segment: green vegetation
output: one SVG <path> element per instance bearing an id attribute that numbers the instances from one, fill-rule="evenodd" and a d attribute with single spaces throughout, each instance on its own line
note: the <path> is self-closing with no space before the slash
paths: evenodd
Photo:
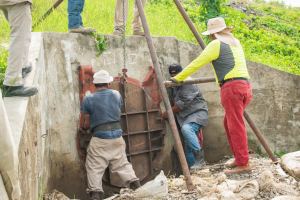
<path id="1" fill-rule="evenodd" d="M 103 51 L 107 49 L 107 46 L 105 42 L 106 42 L 107 39 L 108 38 L 101 35 L 98 33 L 92 33 L 91 36 L 92 34 L 95 38 L 95 42 L 97 50 L 98 48 L 98 52 L 97 56 L 99 57 L 102 53 Z"/>
<path id="2" fill-rule="evenodd" d="M 300 9 L 287 7 L 282 2 L 284 1 L 273 0 L 270 4 L 263 0 L 253 0 L 244 7 L 249 11 L 252 11 L 248 15 L 225 5 L 220 6 L 224 0 L 199 0 L 203 3 L 203 7 L 199 6 L 199 2 L 192 0 L 185 0 L 182 4 L 185 9 L 200 33 L 206 31 L 206 20 L 211 17 L 220 16 L 224 17 L 228 26 L 234 26 L 233 34 L 240 40 L 244 48 L 246 58 L 250 60 L 268 65 L 292 73 L 300 75 L 300 22 Z M 151 33 L 154 36 L 174 36 L 181 40 L 194 43 L 197 43 L 193 35 L 178 11 L 172 0 L 148 0 L 145 11 Z M 86 2 L 82 17 L 85 26 L 95 28 L 99 34 L 111 34 L 113 30 L 113 23 L 115 4 L 107 0 Z M 67 1 L 64 1 L 54 12 L 37 26 L 33 31 L 54 32 L 67 32 Z M 50 0 L 46 1 L 40 0 L 36 0 L 33 5 L 32 18 L 34 24 L 42 15 L 56 0 Z M 0 13 L 0 43 L 9 43 L 9 25 Z M 131 25 L 134 0 L 129 0 L 129 8 L 128 21 L 126 27 L 126 35 L 132 35 Z M 205 44 L 209 44 L 209 37 L 204 37 Z M 104 44 L 103 38 L 98 38 L 99 44 Z M 105 50 L 104 46 L 99 45 L 99 49 Z M 215 13 L 210 10 L 217 8 Z M 207 4 L 212 1 L 214 4 Z"/>
<path id="3" fill-rule="evenodd" d="M 207 22 L 209 19 L 221 16 L 224 11 L 222 4 L 227 2 L 227 0 L 199 0 L 199 3 L 201 3 L 201 6 L 199 6 L 199 18 L 202 22 L 203 21 Z M 195 0 L 196 2 L 198 1 L 196 0 Z"/>
<path id="4" fill-rule="evenodd" d="M 281 3 L 275 4 L 276 1 L 272 1 L 271 4 L 248 4 L 244 8 L 254 13 L 248 15 L 245 13 L 235 10 L 231 7 L 227 7 L 223 5 L 224 9 L 222 15 L 225 19 L 227 25 L 235 27 L 233 33 L 240 41 L 244 48 L 246 58 L 250 60 L 265 64 L 295 74 L 300 75 L 300 40 L 299 42 L 300 34 L 300 26 L 299 22 L 300 16 L 299 12 L 283 7 Z M 201 13 L 195 4 L 184 5 L 188 11 L 191 18 L 198 27 L 199 32 L 205 31 L 204 23 L 205 19 L 198 17 Z M 204 37 L 204 42 L 209 43 L 209 37 Z M 214 17 L 221 15 L 217 14 Z M 275 6 L 269 6 L 271 5 L 277 5 Z"/>
<path id="5" fill-rule="evenodd" d="M 5 71 L 7 67 L 7 60 L 8 52 L 4 47 L 0 46 L 0 87 L 2 88 L 3 83 L 4 79 Z"/>
<path id="6" fill-rule="evenodd" d="M 281 157 L 286 154 L 285 152 L 281 151 L 279 152 L 281 153 L 278 153 L 274 152 L 275 155 L 279 157 Z"/>

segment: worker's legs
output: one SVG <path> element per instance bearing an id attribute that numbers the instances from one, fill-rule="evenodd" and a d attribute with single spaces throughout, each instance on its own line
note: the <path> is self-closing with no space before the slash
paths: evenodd
<path id="1" fill-rule="evenodd" d="M 186 157 L 188 164 L 190 167 L 194 165 L 194 157 L 193 150 L 201 150 L 201 149 L 197 136 L 197 134 L 201 126 L 195 123 L 190 123 L 188 124 L 184 124 L 181 128 L 181 132 L 184 137 L 185 145 L 185 151 Z"/>
<path id="2" fill-rule="evenodd" d="M 225 112 L 223 123 L 227 136 L 228 141 L 231 148 L 232 152 L 235 158 L 235 154 L 231 139 L 231 136 L 230 136 L 228 127 L 226 114 Z"/>
<path id="3" fill-rule="evenodd" d="M 124 29 L 123 18 L 124 18 L 123 15 L 123 0 L 116 0 L 115 12 L 114 21 L 114 29 L 116 29 L 120 28 L 124 30 L 125 28 Z M 124 4 L 125 8 L 124 6 L 125 22 L 125 26 L 128 18 L 128 0 L 124 0 Z"/>
<path id="4" fill-rule="evenodd" d="M 69 21 L 68 25 L 68 29 L 73 29 L 83 25 L 81 14 L 83 12 L 83 8 L 84 6 L 85 0 L 68 0 L 68 6 L 67 10 L 68 14 L 68 21 Z"/>
<path id="5" fill-rule="evenodd" d="M 244 166 L 248 164 L 249 158 L 246 129 L 243 118 L 243 113 L 246 106 L 250 103 L 252 96 L 251 86 L 249 82 L 243 81 L 232 81 L 225 84 L 221 87 L 221 102 L 225 110 L 225 114 L 227 123 L 227 129 L 226 131 L 229 136 L 228 139 L 231 146 L 233 150 L 237 166 Z"/>
<path id="6" fill-rule="evenodd" d="M 109 147 L 109 143 L 105 139 L 101 139 L 94 137 L 93 137 L 90 142 L 88 149 L 86 161 L 86 166 L 88 182 L 88 187 L 87 191 L 88 193 L 93 192 L 103 192 L 102 185 L 102 178 L 106 168 L 107 168 L 109 161 L 108 163 L 109 152 L 106 151 Z"/>
<path id="7" fill-rule="evenodd" d="M 5 7 L 6 12 L 4 12 L 7 19 L 9 23 L 11 32 L 10 33 L 10 39 L 9 52 L 7 64 L 7 68 L 5 73 L 5 77 L 3 85 L 10 86 L 18 86 L 22 85 L 22 75 L 21 77 L 22 68 L 27 65 L 28 59 L 28 54 L 29 48 L 31 41 L 31 19 L 30 6 L 29 2 L 23 2 L 14 5 Z"/>
<path id="8" fill-rule="evenodd" d="M 125 150 L 126 146 L 124 139 L 121 137 L 113 140 L 115 140 L 115 141 L 113 145 L 114 149 L 111 149 L 111 155 L 113 155 L 112 159 L 108 162 L 110 162 L 109 166 L 112 173 L 117 173 L 121 179 L 122 183 L 125 187 L 129 187 L 129 183 L 130 183 L 134 181 L 139 180 L 136 175 L 134 169 L 133 171 L 132 165 L 128 162 Z"/>
<path id="9" fill-rule="evenodd" d="M 142 23 L 140 18 L 139 11 L 137 5 L 135 0 L 135 2 L 133 12 L 132 30 L 134 31 L 139 30 L 141 30 L 142 26 Z M 143 5 L 143 9 L 144 8 L 147 2 L 147 0 L 141 0 Z"/>
<path id="10" fill-rule="evenodd" d="M 21 195 L 21 192 L 19 184 L 18 171 L 18 157 L 17 152 L 15 149 L 14 143 L 11 131 L 10 126 L 6 112 L 2 98 L 1 91 L 0 93 L 0 148 L 0 174 L 1 174 L 6 191 L 10 199 L 19 199 Z"/>

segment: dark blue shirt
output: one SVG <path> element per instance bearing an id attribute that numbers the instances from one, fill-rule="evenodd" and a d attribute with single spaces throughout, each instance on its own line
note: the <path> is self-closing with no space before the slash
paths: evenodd
<path id="1" fill-rule="evenodd" d="M 91 130 L 98 125 L 107 123 L 112 122 L 120 121 L 121 113 L 121 108 L 123 105 L 122 97 L 118 91 L 110 89 L 103 89 L 96 92 L 85 97 L 82 102 L 80 111 L 85 114 L 90 114 L 90 128 Z M 95 132 L 93 134 L 98 137 L 102 139 L 110 139 L 117 138 L 122 136 L 122 130 L 120 129 L 111 131 Z"/>

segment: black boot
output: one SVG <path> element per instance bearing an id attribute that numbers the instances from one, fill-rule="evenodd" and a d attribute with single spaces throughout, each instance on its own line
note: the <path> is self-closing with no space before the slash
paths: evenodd
<path id="1" fill-rule="evenodd" d="M 140 182 L 141 181 L 137 180 L 130 183 L 130 189 L 135 190 L 140 187 L 141 187 Z"/>
<path id="2" fill-rule="evenodd" d="M 23 68 L 22 69 L 22 77 L 23 79 L 26 75 L 27 74 L 31 72 L 32 70 L 32 66 L 31 62 L 28 62 L 28 63 L 27 67 Z"/>
<path id="3" fill-rule="evenodd" d="M 207 165 L 206 164 L 204 158 L 204 152 L 201 148 L 201 150 L 193 150 L 195 164 L 189 169 L 194 170 L 201 168 L 200 167 Z"/>
<path id="4" fill-rule="evenodd" d="M 35 95 L 38 91 L 37 87 L 34 86 L 24 87 L 24 85 L 18 86 L 9 86 L 3 85 L 2 96 L 5 97 L 11 97 L 16 96 L 23 97 L 27 97 Z"/>
<path id="5" fill-rule="evenodd" d="M 90 200 L 100 200 L 101 198 L 102 192 L 90 192 Z"/>

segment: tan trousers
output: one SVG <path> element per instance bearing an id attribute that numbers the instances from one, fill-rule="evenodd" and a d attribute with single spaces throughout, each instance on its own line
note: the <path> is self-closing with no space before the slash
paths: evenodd
<path id="1" fill-rule="evenodd" d="M 19 199 L 21 195 L 21 193 L 18 176 L 18 156 L 15 148 L 10 126 L 2 98 L 2 93 L 0 89 L 0 146 L 0 174 L 1 174 L 6 191 L 9 198 L 11 200 Z"/>
<path id="2" fill-rule="evenodd" d="M 6 6 L 0 6 L 0 8 L 3 12 L 6 18 L 9 23 L 11 32 L 10 33 L 10 39 L 9 52 L 6 72 L 5 73 L 4 85 L 9 86 L 17 86 L 22 85 L 22 75 L 21 77 L 22 68 L 27 66 L 28 60 L 28 54 L 29 48 L 31 41 L 31 26 L 32 18 L 31 20 L 30 2 L 23 2 L 14 5 Z"/>
<path id="3" fill-rule="evenodd" d="M 120 28 L 124 29 L 123 22 L 123 0 L 117 0 L 116 3 L 115 11 L 114 24 L 114 28 Z M 135 3 L 133 13 L 132 29 L 133 31 L 141 29 L 142 27 L 141 19 L 140 18 L 138 8 L 135 1 Z M 125 8 L 125 24 L 126 24 L 128 17 L 128 0 L 124 0 Z M 145 7 L 147 0 L 141 0 L 143 5 L 143 7 Z"/>
<path id="4" fill-rule="evenodd" d="M 117 173 L 121 179 L 122 183 L 127 188 L 131 182 L 138 180 L 133 169 L 131 164 L 129 163 L 127 159 L 125 150 L 126 146 L 124 139 L 122 137 L 114 139 L 100 139 L 96 137 L 93 137 L 90 142 L 87 155 L 86 162 L 86 166 L 88 182 L 88 186 L 87 193 L 92 191 L 97 192 L 103 192 L 102 185 L 102 178 L 106 168 L 108 167 L 112 173 Z"/>

